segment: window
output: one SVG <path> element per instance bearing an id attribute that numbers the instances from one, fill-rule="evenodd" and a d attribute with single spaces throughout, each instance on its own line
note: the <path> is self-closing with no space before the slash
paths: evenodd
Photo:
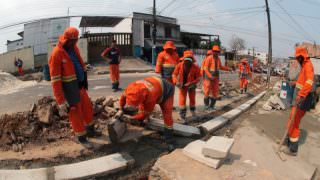
<path id="1" fill-rule="evenodd" d="M 146 24 L 145 22 L 144 27 L 144 38 L 151 38 L 151 28 L 150 24 Z"/>
<path id="2" fill-rule="evenodd" d="M 167 38 L 171 38 L 172 36 L 172 34 L 171 27 L 165 27 L 165 37 Z"/>

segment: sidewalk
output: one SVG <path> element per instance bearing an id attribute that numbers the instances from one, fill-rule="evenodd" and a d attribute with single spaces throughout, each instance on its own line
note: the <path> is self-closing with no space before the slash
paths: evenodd
<path id="1" fill-rule="evenodd" d="M 120 69 L 120 73 L 142 73 L 154 71 L 154 67 L 152 67 L 152 65 L 140 59 L 132 57 L 127 57 L 123 59 L 122 60 L 120 66 L 119 64 Z M 101 62 L 103 63 L 93 65 L 93 72 L 92 70 L 90 74 L 93 74 L 91 73 L 98 75 L 105 74 L 109 74 L 109 64 L 105 62 Z"/>

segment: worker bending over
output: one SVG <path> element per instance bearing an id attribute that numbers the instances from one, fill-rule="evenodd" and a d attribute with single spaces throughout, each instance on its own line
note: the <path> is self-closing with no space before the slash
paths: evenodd
<path id="1" fill-rule="evenodd" d="M 180 118 L 183 123 L 186 123 L 186 114 L 187 110 L 186 105 L 186 99 L 188 94 L 189 96 L 189 103 L 190 103 L 189 107 L 193 117 L 195 114 L 196 106 L 196 91 L 197 83 L 199 82 L 200 78 L 200 71 L 199 67 L 195 63 L 196 61 L 192 51 L 185 51 L 182 60 L 176 67 L 173 73 L 173 82 L 179 89 L 179 96 Z"/>
<path id="2" fill-rule="evenodd" d="M 112 88 L 114 92 L 119 90 L 119 82 L 120 78 L 119 69 L 119 64 L 121 63 L 120 50 L 117 46 L 116 40 L 113 40 L 111 44 L 111 47 L 107 48 L 102 52 L 101 56 L 109 63 L 110 73 L 110 77 L 112 84 Z"/>
<path id="3" fill-rule="evenodd" d="M 250 66 L 247 60 L 248 59 L 242 59 L 239 65 L 239 71 L 240 85 L 240 89 L 241 95 L 244 91 L 246 94 L 248 85 L 249 79 L 248 81 L 249 77 L 252 77 L 252 72 L 251 74 Z"/>
<path id="4" fill-rule="evenodd" d="M 138 121 L 142 121 L 148 118 L 154 108 L 156 104 L 159 104 L 161 108 L 164 120 L 165 127 L 164 130 L 164 135 L 165 139 L 169 144 L 172 140 L 173 126 L 173 121 L 172 116 L 173 106 L 174 86 L 170 83 L 164 79 L 156 77 L 148 77 L 142 80 L 139 80 L 128 85 L 128 86 L 123 94 L 120 99 L 120 109 L 126 113 L 127 112 L 133 113 L 132 119 Z"/>
<path id="5" fill-rule="evenodd" d="M 87 148 L 93 148 L 92 144 L 87 141 L 87 137 L 92 137 L 101 135 L 100 132 L 95 131 L 93 121 L 93 112 L 92 105 L 87 93 L 88 85 L 86 71 L 86 67 L 81 56 L 78 48 L 76 44 L 78 40 L 79 31 L 74 27 L 70 27 L 65 30 L 63 35 L 60 36 L 59 41 L 55 48 L 54 48 L 49 61 L 51 80 L 53 89 L 53 93 L 61 111 L 64 112 L 68 112 L 69 121 L 73 130 L 77 137 L 78 142 L 79 142 Z"/>
<path id="6" fill-rule="evenodd" d="M 164 78 L 171 83 L 173 83 L 172 76 L 172 74 L 176 66 L 179 62 L 179 57 L 176 51 L 176 48 L 173 42 L 171 41 L 167 41 L 163 47 L 164 50 L 163 51 L 159 53 L 157 60 L 156 69 L 156 73 L 158 73 L 160 74 L 162 78 Z"/>
<path id="7" fill-rule="evenodd" d="M 212 49 L 212 55 L 206 56 L 208 57 L 204 60 L 203 67 L 203 73 L 204 77 L 203 82 L 204 102 L 205 105 L 207 109 L 214 109 L 216 102 L 217 99 L 219 95 L 219 78 L 220 70 L 231 71 L 231 69 L 225 66 L 222 66 L 221 61 L 219 57 L 220 50 L 220 46 L 214 45 Z"/>
<path id="8" fill-rule="evenodd" d="M 294 94 L 295 100 L 294 105 L 292 108 L 288 122 L 288 129 L 289 127 L 287 142 L 286 140 L 286 145 L 287 145 L 285 150 L 283 150 L 286 154 L 295 156 L 297 155 L 299 142 L 300 131 L 299 127 L 301 120 L 307 111 L 308 111 L 312 108 L 313 94 L 314 93 L 310 93 L 315 90 L 314 81 L 314 72 L 313 65 L 307 52 L 307 49 L 303 47 L 297 47 L 296 49 L 295 56 L 301 66 L 301 70 L 296 82 L 295 95 Z M 290 121 L 291 117 L 293 122 L 290 127 Z"/>

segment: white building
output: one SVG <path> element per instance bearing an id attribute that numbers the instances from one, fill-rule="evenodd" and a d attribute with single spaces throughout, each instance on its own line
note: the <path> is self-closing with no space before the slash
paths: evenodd
<path id="1" fill-rule="evenodd" d="M 255 57 L 259 60 L 265 65 L 267 64 L 268 54 L 264 52 L 255 51 L 254 53 L 254 57 Z M 250 50 L 243 50 L 239 52 L 239 55 L 248 55 L 252 56 L 253 54 L 253 53 L 252 49 L 248 49 Z"/>

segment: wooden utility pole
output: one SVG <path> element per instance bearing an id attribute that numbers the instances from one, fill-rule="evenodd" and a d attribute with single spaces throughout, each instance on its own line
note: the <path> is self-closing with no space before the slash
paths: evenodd
<path id="1" fill-rule="evenodd" d="M 268 49 L 268 66 L 267 79 L 267 83 L 269 89 L 271 75 L 271 71 L 272 55 L 272 41 L 271 24 L 270 15 L 270 11 L 268 3 L 268 0 L 265 0 L 266 5 L 266 9 L 268 22 L 268 42 L 269 40 Z"/>
<path id="2" fill-rule="evenodd" d="M 153 22 L 152 37 L 153 46 L 152 47 L 152 65 L 156 65 L 156 41 L 157 29 L 156 24 L 157 26 L 156 17 L 156 0 L 153 0 Z"/>

